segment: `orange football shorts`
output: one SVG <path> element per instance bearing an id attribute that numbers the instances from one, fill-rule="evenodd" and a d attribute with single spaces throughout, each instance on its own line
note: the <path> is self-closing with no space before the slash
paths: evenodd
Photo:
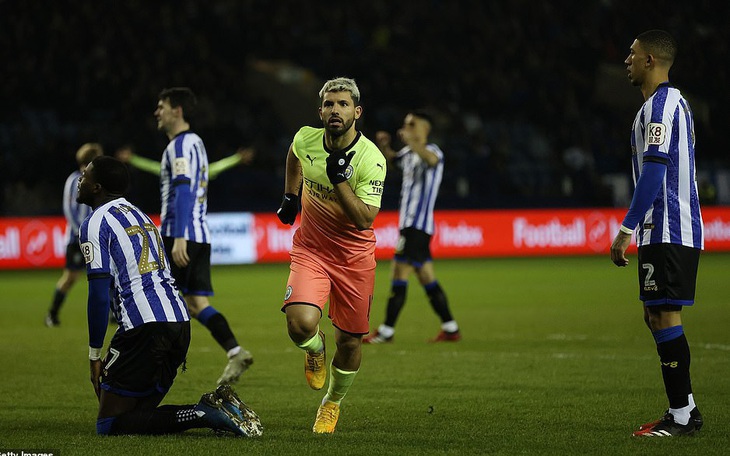
<path id="1" fill-rule="evenodd" d="M 306 249 L 294 248 L 291 252 L 290 274 L 287 283 L 282 312 L 289 304 L 302 303 L 316 305 L 322 312 L 329 298 L 328 316 L 335 327 L 352 334 L 367 334 L 369 330 L 369 316 L 375 281 L 375 259 L 369 256 L 351 265 L 341 265 L 328 263 Z"/>

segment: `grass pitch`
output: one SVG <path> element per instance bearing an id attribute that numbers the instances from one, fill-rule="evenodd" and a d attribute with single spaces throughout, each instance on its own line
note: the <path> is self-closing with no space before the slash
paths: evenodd
<path id="1" fill-rule="evenodd" d="M 615 268 L 607 257 L 459 260 L 437 261 L 436 270 L 464 336 L 460 343 L 428 344 L 424 341 L 437 333 L 439 323 L 415 279 L 411 280 L 407 303 L 398 323 L 394 344 L 364 347 L 362 368 L 344 404 L 335 435 L 315 436 L 310 430 L 322 393 L 308 389 L 303 374 L 303 354 L 288 341 L 281 306 L 288 269 L 287 264 L 217 267 L 212 271 L 216 294 L 211 303 L 226 316 L 240 342 L 254 354 L 255 363 L 236 386 L 240 396 L 261 416 L 265 435 L 255 440 L 218 437 L 203 429 L 166 437 L 100 437 L 95 434 L 96 399 L 88 380 L 87 339 L 85 312 L 86 284 L 83 280 L 71 291 L 61 314 L 62 327 L 45 329 L 43 321 L 59 271 L 0 272 L 2 315 L 0 326 L 0 449 L 59 449 L 61 455 L 196 454 L 308 455 L 541 454 L 549 455 L 622 454 L 726 454 L 730 445 L 730 347 L 728 298 L 730 294 L 730 254 L 704 254 L 701 260 L 696 305 L 684 312 L 685 331 L 692 349 L 693 387 L 706 424 L 697 437 L 669 439 L 635 439 L 629 435 L 639 424 L 657 418 L 667 406 L 653 340 L 644 324 L 637 296 L 635 255 L 628 269 Z M 196 403 L 202 393 L 212 389 L 227 359 L 205 329 L 195 322 L 187 372 L 180 374 L 164 403 Z M 389 286 L 389 262 L 379 263 L 371 328 L 382 322 Z M 331 326 L 325 317 L 323 324 L 330 353 L 335 349 Z"/>

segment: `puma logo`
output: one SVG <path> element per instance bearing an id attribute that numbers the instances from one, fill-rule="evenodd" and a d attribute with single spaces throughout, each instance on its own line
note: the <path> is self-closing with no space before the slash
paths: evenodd
<path id="1" fill-rule="evenodd" d="M 377 165 L 380 169 L 381 167 L 381 170 L 385 168 L 384 167 L 383 164 L 379 163 L 376 163 L 376 167 Z"/>
<path id="2" fill-rule="evenodd" d="M 312 158 L 308 153 L 306 156 L 306 158 L 310 161 L 310 165 L 313 166 L 313 162 L 316 158 L 317 157 Z"/>

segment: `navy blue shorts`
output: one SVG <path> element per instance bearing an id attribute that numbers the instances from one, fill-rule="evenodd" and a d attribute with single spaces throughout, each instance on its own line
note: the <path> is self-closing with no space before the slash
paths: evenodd
<path id="1" fill-rule="evenodd" d="M 67 245 L 66 251 L 65 262 L 65 268 L 69 270 L 80 270 L 85 268 L 85 259 L 81 251 L 80 246 L 78 242 L 74 242 Z"/>
<path id="2" fill-rule="evenodd" d="M 165 322 L 147 323 L 127 331 L 115 333 L 110 343 L 109 351 L 103 361 L 101 384 L 102 389 L 124 396 L 135 397 L 145 397 L 161 393 L 166 394 L 172 385 L 178 369 L 185 361 L 190 341 L 190 321 L 183 322 Z"/>
<path id="3" fill-rule="evenodd" d="M 208 244 L 187 241 L 187 252 L 191 262 L 185 267 L 178 267 L 172 260 L 172 247 L 174 242 L 174 238 L 168 237 L 163 237 L 163 243 L 165 247 L 167 258 L 170 262 L 172 274 L 175 280 L 176 285 L 183 295 L 206 296 L 213 296 L 213 291 L 211 277 L 211 246 Z"/>
<path id="4" fill-rule="evenodd" d="M 638 252 L 639 297 L 646 306 L 663 305 L 688 306 L 694 303 L 697 274 L 700 254 L 702 250 L 675 244 L 652 244 L 639 247 Z"/>
<path id="5" fill-rule="evenodd" d="M 395 261 L 408 263 L 416 267 L 419 267 L 428 261 L 432 260 L 430 248 L 431 235 L 417 228 L 405 228 L 400 231 L 401 235 L 396 245 L 395 257 Z"/>

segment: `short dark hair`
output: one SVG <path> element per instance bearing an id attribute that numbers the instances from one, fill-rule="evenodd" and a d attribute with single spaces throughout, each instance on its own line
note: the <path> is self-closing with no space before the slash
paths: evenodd
<path id="1" fill-rule="evenodd" d="M 128 188 L 130 179 L 127 167 L 124 163 L 110 156 L 98 156 L 91 162 L 92 166 L 93 182 L 97 183 L 110 194 L 124 194 Z"/>
<path id="2" fill-rule="evenodd" d="M 655 56 L 656 58 L 664 60 L 670 63 L 673 63 L 677 53 L 677 43 L 670 33 L 663 30 L 650 30 L 642 33 L 635 38 L 640 42 L 642 47 L 646 52 Z"/>
<path id="3" fill-rule="evenodd" d="M 194 117 L 197 105 L 197 98 L 191 89 L 186 87 L 174 87 L 163 89 L 158 96 L 159 100 L 169 100 L 170 106 L 174 108 L 182 107 L 184 119 L 189 121 Z"/>

